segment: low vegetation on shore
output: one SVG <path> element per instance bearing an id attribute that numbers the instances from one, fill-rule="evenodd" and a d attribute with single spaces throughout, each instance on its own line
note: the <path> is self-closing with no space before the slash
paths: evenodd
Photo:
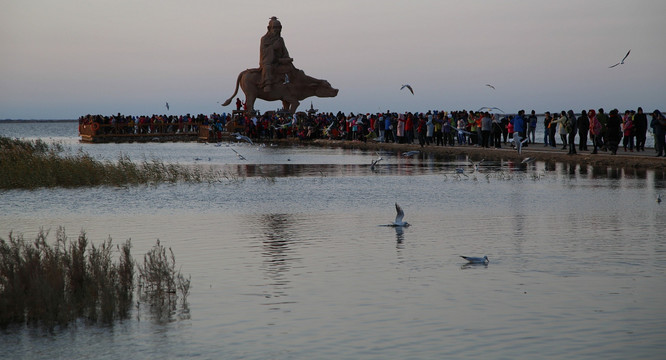
<path id="1" fill-rule="evenodd" d="M 83 231 L 75 241 L 69 241 L 63 228 L 58 228 L 54 245 L 47 243 L 48 231 L 40 230 L 34 241 L 26 241 L 23 236 L 10 233 L 7 240 L 0 238 L 0 328 L 15 324 L 42 325 L 49 328 L 66 326 L 72 322 L 81 319 L 93 324 L 108 324 L 131 316 L 135 289 L 139 299 L 136 303 L 138 318 L 142 301 L 148 302 L 150 313 L 160 321 L 171 321 L 176 311 L 179 300 L 184 312 L 188 313 L 186 299 L 189 293 L 190 279 L 184 277 L 176 267 L 173 252 L 169 249 L 170 256 L 166 256 L 166 249 L 159 242 L 145 255 L 143 265 L 137 265 L 132 257 L 130 239 L 120 245 L 113 246 L 111 237 L 97 246 L 88 242 L 87 235 Z M 140 271 L 135 281 L 135 267 Z"/>
<path id="2" fill-rule="evenodd" d="M 30 141 L 0 137 L 0 174 L 0 189 L 31 189 L 43 187 L 78 187 L 106 185 L 111 186 L 154 184 L 169 182 L 211 182 L 218 181 L 222 175 L 213 170 L 203 170 L 199 168 L 191 168 L 176 164 L 165 164 L 159 160 L 145 161 L 139 164 L 132 161 L 126 156 L 120 156 L 117 162 L 95 160 L 89 155 L 82 152 L 75 155 L 66 155 L 61 145 L 56 144 L 50 145 L 40 140 Z"/>

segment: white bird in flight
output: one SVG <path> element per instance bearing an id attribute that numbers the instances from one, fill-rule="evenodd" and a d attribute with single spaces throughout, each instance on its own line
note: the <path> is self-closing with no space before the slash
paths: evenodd
<path id="1" fill-rule="evenodd" d="M 657 203 L 661 203 L 662 201 L 661 194 L 658 194 L 658 196 L 656 200 Z"/>
<path id="2" fill-rule="evenodd" d="M 402 155 L 407 157 L 416 155 L 420 153 L 420 151 L 418 150 L 411 150 L 413 151 L 403 152 Z"/>
<path id="3" fill-rule="evenodd" d="M 626 54 L 621 61 L 609 67 L 609 68 L 613 68 L 619 65 L 624 64 L 625 59 L 628 57 L 631 51 L 630 49 Z"/>
<path id="4" fill-rule="evenodd" d="M 484 111 L 493 112 L 491 111 L 496 110 L 502 113 L 506 113 L 504 111 L 496 107 L 483 107 L 476 111 L 479 112 Z"/>
<path id="5" fill-rule="evenodd" d="M 169 104 L 167 101 L 165 105 L 167 109 L 168 111 L 170 108 Z"/>
<path id="6" fill-rule="evenodd" d="M 371 170 L 374 170 L 376 165 L 381 161 L 384 159 L 378 154 L 378 158 L 371 161 Z"/>
<path id="7" fill-rule="evenodd" d="M 413 96 L 414 94 L 414 92 L 412 87 L 408 84 L 405 84 L 401 86 L 400 90 L 404 90 L 402 89 L 407 88 L 412 94 Z"/>
<path id="8" fill-rule="evenodd" d="M 489 262 L 489 260 L 487 256 L 481 257 L 475 257 L 461 256 L 462 258 L 466 260 L 470 263 L 475 264 L 488 264 Z"/>
<path id="9" fill-rule="evenodd" d="M 485 159 L 483 159 L 478 162 L 475 162 L 477 163 L 471 161 L 471 160 L 469 161 L 471 166 L 473 166 L 475 171 L 478 171 L 479 169 L 479 165 L 485 161 Z"/>
<path id="10" fill-rule="evenodd" d="M 403 222 L 404 214 L 404 213 L 401 207 L 396 203 L 395 202 L 396 212 L 396 216 L 395 221 L 389 226 L 400 227 L 408 227 L 411 225 L 410 224 L 404 221 Z"/>
<path id="11" fill-rule="evenodd" d="M 239 134 L 241 133 L 236 132 L 236 133 L 231 134 L 235 136 L 237 140 L 243 140 L 247 142 L 248 142 L 253 145 L 253 144 L 252 140 L 248 137 L 244 135 Z"/>
<path id="12" fill-rule="evenodd" d="M 485 86 L 492 88 L 494 91 L 495 89 L 495 87 L 493 85 L 489 84 L 485 84 Z"/>

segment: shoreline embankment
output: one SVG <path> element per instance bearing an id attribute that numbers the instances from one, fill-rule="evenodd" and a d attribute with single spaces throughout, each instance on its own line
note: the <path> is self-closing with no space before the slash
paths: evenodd
<path id="1" fill-rule="evenodd" d="M 578 151 L 578 154 L 570 155 L 560 147 L 554 148 L 545 146 L 541 143 L 534 143 L 522 149 L 522 154 L 520 154 L 508 144 L 503 144 L 501 148 L 484 148 L 471 145 L 453 146 L 439 146 L 431 145 L 422 147 L 416 144 L 383 143 L 371 141 L 366 142 L 354 141 L 317 139 L 300 143 L 304 145 L 358 149 L 372 151 L 385 151 L 402 152 L 416 150 L 437 155 L 448 156 L 467 155 L 472 161 L 489 160 L 510 160 L 519 162 L 528 157 L 532 158 L 536 161 L 569 163 L 584 166 L 602 166 L 618 168 L 648 169 L 666 171 L 666 157 L 657 157 L 653 148 L 648 148 L 643 152 L 624 152 L 621 147 L 615 156 L 608 152 L 600 151 L 596 154 L 591 154 L 591 151 Z"/>

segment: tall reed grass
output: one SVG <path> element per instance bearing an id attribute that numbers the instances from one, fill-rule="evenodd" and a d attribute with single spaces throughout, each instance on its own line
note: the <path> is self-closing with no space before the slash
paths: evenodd
<path id="1" fill-rule="evenodd" d="M 184 182 L 205 182 L 212 183 L 220 180 L 222 174 L 211 169 L 191 168 L 176 164 L 165 164 L 157 160 L 145 160 L 140 164 L 131 161 L 128 156 L 121 155 L 117 162 L 94 160 L 88 153 L 80 152 L 74 155 L 64 154 L 63 146 L 56 144 L 50 145 L 40 140 L 30 141 L 0 137 L 0 189 L 30 189 L 44 187 L 80 187 L 105 185 L 114 186 Z"/>
<path id="2" fill-rule="evenodd" d="M 135 290 L 135 263 L 131 254 L 131 239 L 114 247 L 110 237 L 99 245 L 90 244 L 84 231 L 73 241 L 69 241 L 64 229 L 60 227 L 56 232 L 55 244 L 51 245 L 47 242 L 49 232 L 41 229 L 33 242 L 26 241 L 21 234 L 10 233 L 7 240 L 0 238 L 0 327 L 16 324 L 43 325 L 49 328 L 66 326 L 79 318 L 95 324 L 109 324 L 116 320 L 130 318 Z M 139 299 L 150 302 L 152 311 L 161 320 L 170 320 L 180 294 L 182 312 L 189 313 L 186 301 L 190 286 L 190 278 L 185 278 L 176 267 L 174 254 L 169 248 L 169 257 L 158 239 L 157 245 L 144 257 L 144 265 L 139 267 Z"/>
<path id="3" fill-rule="evenodd" d="M 175 256 L 171 248 L 167 249 L 157 240 L 156 244 L 144 257 L 143 265 L 139 266 L 138 287 L 138 294 L 141 301 L 138 304 L 144 303 L 148 305 L 151 315 L 159 321 L 171 321 L 178 310 L 178 301 L 180 298 L 180 317 L 187 317 L 189 313 L 187 297 L 189 295 L 191 280 L 190 276 L 186 278 L 176 266 Z"/>
<path id="4" fill-rule="evenodd" d="M 50 245 L 47 241 L 48 231 L 40 230 L 34 241 L 28 242 L 21 235 L 9 234 L 8 240 L 0 239 L 0 325 L 5 326 L 12 323 L 42 324 L 51 327 L 58 325 L 63 326 L 78 318 L 84 318 L 91 322 L 109 323 L 116 319 L 125 318 L 129 315 L 132 303 L 134 284 L 134 262 L 131 256 L 131 240 L 115 247 L 119 254 L 117 262 L 112 260 L 114 248 L 110 237 L 99 246 L 89 243 L 85 233 L 81 232 L 76 241 L 70 242 L 62 227 L 57 229 L 55 245 Z"/>

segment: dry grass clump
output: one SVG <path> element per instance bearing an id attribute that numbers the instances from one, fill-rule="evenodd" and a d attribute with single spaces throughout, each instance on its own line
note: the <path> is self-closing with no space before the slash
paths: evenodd
<path id="1" fill-rule="evenodd" d="M 191 279 L 190 277 L 186 278 L 176 266 L 175 256 L 171 248 L 167 249 L 157 240 L 156 244 L 148 253 L 144 255 L 144 262 L 142 266 L 139 266 L 138 289 L 138 294 L 141 302 L 148 304 L 150 312 L 158 321 L 171 321 L 178 308 L 178 299 L 181 298 L 180 316 L 188 316 L 189 311 L 187 303 L 187 297 L 189 294 Z"/>
<path id="2" fill-rule="evenodd" d="M 48 231 L 40 230 L 33 242 L 25 241 L 23 236 L 10 233 L 7 240 L 0 238 L 0 328 L 13 324 L 43 325 L 48 328 L 63 327 L 76 320 L 83 319 L 92 324 L 109 324 L 116 320 L 130 318 L 135 288 L 135 262 L 131 255 L 131 241 L 127 240 L 124 244 L 113 247 L 111 237 L 98 246 L 89 243 L 85 233 L 81 232 L 76 241 L 69 241 L 62 227 L 57 230 L 55 245 L 47 243 Z M 158 240 L 154 248 L 144 256 L 144 265 L 139 267 L 138 308 L 143 301 L 149 303 L 151 315 L 158 321 L 172 321 L 180 297 L 181 301 L 180 316 L 189 317 L 186 298 L 190 288 L 190 277 L 186 278 L 177 270 L 173 252 L 169 248 L 169 256 Z"/>
<path id="3" fill-rule="evenodd" d="M 84 318 L 91 322 L 109 323 L 114 320 L 128 317 L 131 309 L 134 285 L 134 262 L 130 254 L 131 245 L 130 240 L 115 248 L 119 253 L 117 262 L 112 262 L 113 248 L 110 237 L 99 246 L 89 244 L 85 232 L 81 233 L 75 242 L 69 242 L 63 228 L 59 228 L 56 233 L 56 243 L 52 246 L 47 243 L 48 231 L 40 230 L 33 242 L 25 241 L 22 235 L 9 234 L 8 240 L 0 239 L 0 326 L 6 326 L 13 323 L 41 324 L 51 327 L 58 325 L 63 326 L 78 318 Z"/>
<path id="4" fill-rule="evenodd" d="M 118 162 L 102 161 L 96 160 L 86 153 L 80 152 L 75 155 L 64 155 L 62 146 L 58 144 L 50 145 L 40 140 L 28 141 L 0 137 L 0 174 L 0 189 L 32 189 L 42 187 L 78 187 L 108 185 L 113 186 L 148 184 L 157 184 L 165 182 L 207 182 L 211 183 L 219 180 L 221 176 L 218 172 L 211 170 L 204 171 L 199 168 L 190 168 L 175 164 L 165 164 L 157 160 L 145 161 L 141 164 L 134 163 L 126 155 L 120 155 Z"/>

